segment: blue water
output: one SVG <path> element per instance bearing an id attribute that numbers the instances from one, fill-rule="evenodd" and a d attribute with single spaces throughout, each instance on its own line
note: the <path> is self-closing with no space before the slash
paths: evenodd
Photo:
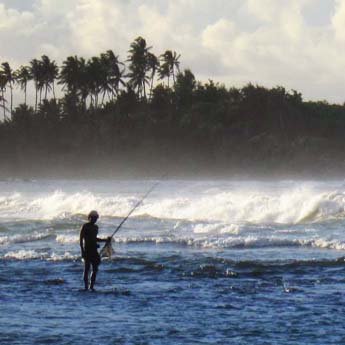
<path id="1" fill-rule="evenodd" d="M 101 263 L 95 292 L 82 292 L 82 264 L 79 254 L 78 233 L 87 210 L 95 208 L 103 215 L 99 222 L 101 236 L 108 236 L 153 181 L 36 181 L 28 182 L 2 182 L 0 200 L 0 344 L 342 344 L 345 340 L 345 282 L 344 187 L 342 182 L 289 182 L 172 181 L 164 181 L 125 225 L 114 241 L 115 255 Z"/>

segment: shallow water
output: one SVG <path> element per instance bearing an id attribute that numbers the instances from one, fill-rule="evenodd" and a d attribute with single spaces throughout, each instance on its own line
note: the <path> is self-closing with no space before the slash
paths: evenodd
<path id="1" fill-rule="evenodd" d="M 0 344 L 7 344 L 209 344 L 340 344 L 344 342 L 345 303 L 345 243 L 344 224 L 345 186 L 343 182 L 283 181 L 277 182 L 237 181 L 163 181 L 126 223 L 114 240 L 115 256 L 103 260 L 97 280 L 97 292 L 82 292 L 82 267 L 78 239 L 80 226 L 91 209 L 100 211 L 100 236 L 107 236 L 155 181 L 25 181 L 0 182 Z"/>

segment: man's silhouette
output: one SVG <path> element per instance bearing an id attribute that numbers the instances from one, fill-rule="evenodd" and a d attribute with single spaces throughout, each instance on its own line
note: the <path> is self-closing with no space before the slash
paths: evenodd
<path id="1" fill-rule="evenodd" d="M 100 264 L 101 260 L 100 256 L 97 250 L 99 246 L 98 246 L 97 242 L 107 242 L 111 240 L 109 236 L 107 239 L 101 239 L 97 237 L 98 233 L 98 226 L 94 223 L 96 223 L 99 217 L 97 211 L 91 211 L 88 216 L 89 222 L 84 224 L 81 229 L 80 234 L 80 244 L 82 257 L 84 260 L 84 272 L 83 276 L 85 291 L 89 288 L 94 292 L 94 287 L 99 264 Z M 89 273 L 91 264 L 92 266 L 92 271 L 90 285 L 89 284 Z"/>

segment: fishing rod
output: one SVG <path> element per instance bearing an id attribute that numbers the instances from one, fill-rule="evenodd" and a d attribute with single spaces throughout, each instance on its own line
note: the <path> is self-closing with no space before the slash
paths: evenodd
<path id="1" fill-rule="evenodd" d="M 146 193 L 142 198 L 134 207 L 128 214 L 121 222 L 117 227 L 111 236 L 111 238 L 120 230 L 122 226 L 130 216 L 142 203 L 148 196 L 156 187 L 160 182 L 161 181 L 157 181 Z"/>
<path id="2" fill-rule="evenodd" d="M 161 181 L 163 177 L 162 178 L 151 186 L 151 187 L 145 194 L 137 203 L 131 210 L 127 215 L 120 223 L 114 231 L 110 237 L 109 243 L 108 241 L 101 250 L 100 254 L 102 255 L 102 254 L 108 245 L 111 244 L 111 241 L 115 234 L 120 230 L 122 226 L 130 216 L 143 202 L 149 195 L 157 186 Z"/>

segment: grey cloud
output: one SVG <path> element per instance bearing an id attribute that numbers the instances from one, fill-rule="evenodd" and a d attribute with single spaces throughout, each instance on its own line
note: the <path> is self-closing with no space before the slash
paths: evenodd
<path id="1" fill-rule="evenodd" d="M 13 30 L 0 29 L 0 37 L 3 49 L 0 53 L 0 58 L 13 61 L 15 65 L 26 63 L 31 59 L 46 53 L 60 62 L 68 55 L 75 54 L 89 56 L 110 48 L 120 55 L 121 60 L 126 60 L 129 45 L 136 36 L 141 35 L 147 39 L 148 44 L 153 46 L 153 50 L 157 55 L 169 48 L 181 52 L 181 67 L 191 68 L 198 78 L 205 79 L 211 78 L 231 84 L 242 85 L 250 81 L 261 83 L 269 86 L 278 84 L 297 89 L 310 98 L 327 98 L 331 101 L 342 102 L 344 85 L 340 70 L 345 69 L 345 60 L 339 57 L 345 38 L 345 23 L 342 27 L 345 16 L 341 6 L 332 0 L 130 0 L 1 0 L 0 5 L 17 10 L 19 16 L 26 11 L 33 19 L 18 24 Z M 335 10 L 338 16 L 334 20 Z"/>

